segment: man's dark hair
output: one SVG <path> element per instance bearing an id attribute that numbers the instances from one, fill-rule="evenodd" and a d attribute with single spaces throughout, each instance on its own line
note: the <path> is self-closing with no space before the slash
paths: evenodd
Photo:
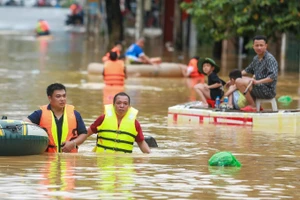
<path id="1" fill-rule="evenodd" d="M 116 52 L 110 51 L 109 55 L 109 59 L 113 61 L 117 60 L 118 58 L 118 54 Z"/>
<path id="2" fill-rule="evenodd" d="M 121 41 L 117 41 L 113 44 L 116 46 L 117 45 L 121 45 L 122 47 L 122 42 Z"/>
<path id="3" fill-rule="evenodd" d="M 199 56 L 195 56 L 191 58 L 194 59 L 199 60 L 201 58 Z"/>
<path id="4" fill-rule="evenodd" d="M 130 99 L 129 95 L 124 92 L 120 92 L 116 94 L 113 99 L 113 104 L 115 104 L 116 100 L 117 97 L 120 96 L 127 96 L 128 98 L 128 102 L 130 106 Z"/>
<path id="5" fill-rule="evenodd" d="M 47 87 L 46 93 L 47 91 L 47 96 L 52 96 L 52 94 L 53 94 L 55 90 L 65 90 L 66 92 L 66 89 L 64 85 L 59 83 L 54 83 L 50 85 Z"/>
<path id="6" fill-rule="evenodd" d="M 253 38 L 253 42 L 256 40 L 264 40 L 266 44 L 267 43 L 267 39 L 266 36 L 262 35 L 257 35 Z"/>
<path id="7" fill-rule="evenodd" d="M 236 69 L 232 70 L 229 74 L 229 78 L 232 79 L 236 80 L 237 78 L 241 78 L 242 76 L 242 74 L 240 70 L 239 69 Z"/>

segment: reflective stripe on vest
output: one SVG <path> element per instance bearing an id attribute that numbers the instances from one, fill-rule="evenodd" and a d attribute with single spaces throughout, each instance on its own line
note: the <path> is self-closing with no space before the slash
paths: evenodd
<path id="1" fill-rule="evenodd" d="M 96 152 L 114 152 L 118 151 L 119 152 L 132 153 L 133 146 L 137 132 L 135 126 L 135 120 L 138 112 L 139 111 L 131 107 L 130 107 L 125 115 L 122 119 L 118 129 L 118 120 L 114 108 L 112 104 L 108 105 L 105 105 L 105 116 L 104 120 L 101 125 L 97 127 L 98 132 L 97 141 L 97 147 Z"/>
<path id="2" fill-rule="evenodd" d="M 121 60 L 114 61 L 108 60 L 104 65 L 104 81 L 106 85 L 124 85 L 125 78 L 124 67 L 124 62 Z"/>
<path id="3" fill-rule="evenodd" d="M 198 70 L 198 65 L 197 67 L 198 60 L 194 58 L 192 58 L 189 62 L 188 66 L 192 66 L 193 68 L 193 70 L 191 74 L 190 75 L 191 78 L 198 77 L 204 77 L 204 75 L 199 73 Z"/>
<path id="4" fill-rule="evenodd" d="M 77 123 L 76 118 L 74 112 L 74 106 L 66 104 L 64 111 L 63 120 L 62 131 L 61 142 L 59 145 L 58 137 L 57 128 L 54 115 L 52 111 L 47 109 L 48 105 L 41 106 L 42 114 L 40 121 L 40 126 L 44 128 L 46 128 L 49 138 L 49 142 L 48 147 L 46 151 L 49 152 L 61 152 L 61 144 L 67 141 L 77 138 Z M 71 152 L 78 152 L 77 148 L 73 148 Z"/>

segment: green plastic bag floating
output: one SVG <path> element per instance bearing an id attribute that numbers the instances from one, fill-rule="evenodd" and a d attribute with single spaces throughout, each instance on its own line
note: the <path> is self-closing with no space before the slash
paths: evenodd
<path id="1" fill-rule="evenodd" d="M 290 96 L 282 96 L 278 98 L 278 102 L 280 102 L 280 103 L 285 105 L 289 105 L 293 100 Z"/>
<path id="2" fill-rule="evenodd" d="M 228 166 L 237 167 L 241 167 L 241 163 L 229 152 L 225 152 L 219 152 L 215 154 L 210 158 L 208 162 L 210 166 Z"/>

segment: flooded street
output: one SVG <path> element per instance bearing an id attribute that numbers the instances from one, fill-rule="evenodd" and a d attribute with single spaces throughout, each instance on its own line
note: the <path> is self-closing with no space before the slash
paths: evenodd
<path id="1" fill-rule="evenodd" d="M 16 157 L 0 157 L 0 199 L 166 199 L 170 200 L 193 199 L 237 199 L 241 200 L 282 199 L 300 199 L 300 189 L 300 132 L 257 132 L 248 127 L 204 125 L 198 126 L 167 125 L 168 107 L 198 99 L 186 78 L 145 78 L 129 77 L 126 81 L 125 92 L 131 96 L 131 105 L 139 110 L 138 119 L 145 134 L 156 138 L 159 148 L 152 148 L 152 153 L 148 155 L 142 154 L 137 146 L 132 155 L 112 154 L 114 155 L 96 154 L 91 151 L 95 144 L 96 137 L 91 137 L 80 146 L 78 154 L 50 154 Z M 89 62 L 99 62 L 107 49 L 104 39 L 95 40 L 86 38 L 83 33 L 66 31 L 63 22 L 68 10 L 49 9 L 40 11 L 36 8 L 25 8 L 31 20 L 19 20 L 14 18 L 22 8 L 12 8 L 0 7 L 0 105 L 1 115 L 13 119 L 23 119 L 43 105 L 48 103 L 46 88 L 50 83 L 61 82 L 67 87 L 68 103 L 73 105 L 81 114 L 87 127 L 103 112 L 104 103 L 112 100 L 112 90 L 105 88 L 102 81 L 96 82 L 89 79 L 87 69 Z M 293 98 L 293 102 L 288 106 L 278 105 L 280 109 L 294 109 L 300 107 L 300 81 L 298 73 L 286 72 L 279 74 L 276 98 L 287 94 Z M 231 151 L 242 164 L 242 168 L 226 167 L 208 167 L 208 160 L 217 151 Z M 50 16 L 49 24 L 53 29 L 54 39 L 50 41 L 36 40 L 29 30 L 34 28 L 37 19 Z M 149 41 L 146 51 L 151 56 L 158 52 L 162 53 L 163 60 L 180 62 L 177 58 L 182 53 L 166 53 L 162 44 L 156 52 L 153 45 L 159 40 Z M 222 69 L 220 74 L 226 81 L 228 72 L 237 66 L 237 62 L 229 61 L 226 70 Z M 4 13 L 16 13 L 10 16 L 11 22 Z M 266 104 L 263 108 L 270 109 L 270 105 Z"/>

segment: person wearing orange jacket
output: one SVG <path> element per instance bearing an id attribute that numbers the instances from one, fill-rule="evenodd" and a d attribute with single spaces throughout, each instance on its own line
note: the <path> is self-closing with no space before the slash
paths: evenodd
<path id="1" fill-rule="evenodd" d="M 102 61 L 103 63 L 109 60 L 110 53 L 111 52 L 115 52 L 116 52 L 118 57 L 120 57 L 122 49 L 122 43 L 120 41 L 116 41 L 114 46 L 110 51 L 110 52 L 108 52 L 102 57 Z"/>
<path id="2" fill-rule="evenodd" d="M 205 75 L 199 72 L 198 71 L 197 62 L 198 64 L 199 57 L 197 56 L 195 56 L 191 58 L 187 66 L 183 65 L 182 68 L 182 72 L 184 77 L 195 78 L 204 78 L 205 76 Z"/>
<path id="3" fill-rule="evenodd" d="M 46 20 L 40 19 L 37 24 L 36 27 L 35 31 L 37 36 L 50 35 L 50 28 L 48 22 Z"/>
<path id="4" fill-rule="evenodd" d="M 105 62 L 104 66 L 103 75 L 105 85 L 114 86 L 123 86 L 125 82 L 126 76 L 126 68 L 123 60 L 118 59 L 118 56 L 116 52 L 110 52 L 109 60 Z"/>
<path id="5" fill-rule="evenodd" d="M 67 95 L 65 86 L 59 83 L 55 83 L 47 86 L 47 93 L 48 99 L 50 103 L 47 105 L 41 106 L 40 109 L 35 111 L 27 117 L 24 121 L 30 122 L 38 125 L 47 130 L 49 138 L 49 143 L 46 152 L 52 153 L 63 152 L 71 152 L 75 153 L 78 152 L 78 146 L 83 143 L 86 138 L 87 130 L 82 118 L 78 111 L 74 110 L 74 106 L 66 104 Z"/>
<path id="6" fill-rule="evenodd" d="M 187 78 L 186 81 L 187 87 L 191 90 L 190 93 L 190 101 L 195 101 L 197 96 L 195 91 L 193 88 L 196 84 L 200 83 L 204 83 L 205 79 L 205 75 L 199 72 L 198 69 L 197 65 L 199 58 L 198 56 L 195 56 L 191 58 L 188 64 L 189 65 L 181 65 L 182 72 L 183 76 Z"/>

